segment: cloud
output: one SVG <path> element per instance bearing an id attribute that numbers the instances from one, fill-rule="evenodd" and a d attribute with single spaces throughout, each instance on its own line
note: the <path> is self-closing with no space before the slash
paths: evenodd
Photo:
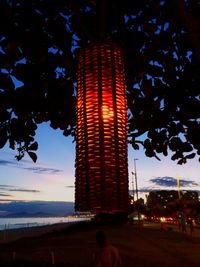
<path id="1" fill-rule="evenodd" d="M 8 188 L 12 188 L 13 186 L 12 185 L 8 185 L 2 184 L 4 185 L 0 184 L 0 189 L 3 188 L 3 189 Z"/>
<path id="2" fill-rule="evenodd" d="M 12 195 L 4 193 L 0 193 L 1 198 L 2 196 L 5 197 L 5 196 L 8 197 L 12 197 Z"/>
<path id="3" fill-rule="evenodd" d="M 40 190 L 30 189 L 19 187 L 12 185 L 0 185 L 0 190 L 6 192 L 23 192 L 34 193 L 38 193 L 42 192 Z M 1 196 L 12 196 L 7 194 L 2 193 L 2 195 L 0 195 Z"/>
<path id="4" fill-rule="evenodd" d="M 49 168 L 43 167 L 24 167 L 23 169 L 34 172 L 34 173 L 43 174 L 57 174 L 63 171 L 60 169 Z"/>
<path id="5" fill-rule="evenodd" d="M 149 180 L 152 183 L 148 186 L 144 187 L 139 187 L 138 190 L 139 193 L 148 193 L 152 191 L 165 190 L 169 189 L 170 190 L 177 190 L 177 179 L 173 177 L 169 177 L 165 176 L 166 177 L 156 177 Z M 180 184 L 181 190 L 184 188 L 191 188 L 191 190 L 194 190 L 200 193 L 199 188 L 200 185 L 196 182 L 192 180 L 186 179 L 180 179 Z M 128 191 L 131 195 L 133 190 L 132 189 Z M 136 193 L 135 191 L 135 187 L 134 189 L 134 193 Z M 196 189 L 197 185 L 199 187 Z"/>
<path id="6" fill-rule="evenodd" d="M 150 183 L 151 182 L 156 185 L 166 187 L 176 187 L 177 185 L 177 179 L 173 177 L 156 177 L 152 179 L 150 179 Z M 188 180 L 180 179 L 180 186 L 183 187 L 188 187 L 199 186 L 199 184 L 194 181 L 190 180 Z"/>
<path id="7" fill-rule="evenodd" d="M 39 174 L 57 174 L 63 172 L 63 170 L 54 168 L 43 167 L 39 166 L 35 167 L 26 167 L 27 164 L 30 164 L 30 162 L 23 160 L 20 162 L 5 160 L 0 160 L 0 165 L 10 167 L 19 168 L 33 172 Z"/>
<path id="8" fill-rule="evenodd" d="M 75 186 L 73 185 L 69 185 L 65 187 L 69 188 L 75 188 Z"/>
<path id="9" fill-rule="evenodd" d="M 20 164 L 14 161 L 2 160 L 0 160 L 0 165 L 7 166 L 11 166 L 15 167 Z"/>
<path id="10" fill-rule="evenodd" d="M 0 203 L 7 202 L 13 202 L 13 199 L 4 199 L 6 198 L 2 199 L 0 197 Z M 16 201 L 16 200 L 15 199 L 15 201 Z"/>
<path id="11" fill-rule="evenodd" d="M 7 191 L 20 192 L 25 192 L 36 193 L 40 193 L 41 191 L 40 190 L 36 190 L 24 189 L 10 189 Z"/>

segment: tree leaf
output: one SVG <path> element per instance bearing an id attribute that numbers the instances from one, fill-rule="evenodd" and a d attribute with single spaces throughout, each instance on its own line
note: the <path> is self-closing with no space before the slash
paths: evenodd
<path id="1" fill-rule="evenodd" d="M 134 149 L 135 150 L 139 150 L 139 145 L 134 142 L 132 142 L 132 146 Z"/>
<path id="2" fill-rule="evenodd" d="M 197 153 L 192 153 L 188 155 L 184 158 L 190 159 L 194 158 L 196 154 Z"/>
<path id="3" fill-rule="evenodd" d="M 1 129 L 0 132 L 0 149 L 4 147 L 8 139 L 7 132 L 5 129 Z"/>
<path id="4" fill-rule="evenodd" d="M 36 151 L 38 148 L 38 143 L 36 142 L 32 143 L 28 148 L 28 150 L 32 150 Z"/>
<path id="5" fill-rule="evenodd" d="M 37 161 L 37 157 L 36 153 L 28 151 L 27 152 L 32 160 L 34 161 L 32 162 L 36 162 Z"/>
<path id="6" fill-rule="evenodd" d="M 155 158 L 160 161 L 162 160 L 156 155 L 155 154 Z"/>

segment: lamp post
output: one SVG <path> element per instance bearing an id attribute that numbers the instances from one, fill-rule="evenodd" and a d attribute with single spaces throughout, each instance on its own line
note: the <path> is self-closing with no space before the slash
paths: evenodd
<path id="1" fill-rule="evenodd" d="M 139 160 L 136 158 L 134 158 L 134 167 L 135 181 L 135 185 L 136 197 L 137 203 L 136 208 L 137 206 L 138 220 L 138 227 L 140 230 L 140 217 L 138 203 L 139 205 L 138 200 L 138 190 L 137 175 L 136 160 Z"/>
<path id="2" fill-rule="evenodd" d="M 178 199 L 180 200 L 181 197 L 180 192 L 180 178 L 178 176 L 177 180 L 177 184 L 178 194 Z"/>
<path id="3" fill-rule="evenodd" d="M 138 200 L 138 190 L 137 177 L 137 173 L 136 164 L 136 160 L 139 160 L 136 158 L 134 158 L 134 168 L 135 174 L 134 172 L 135 176 L 135 181 L 136 195 L 136 200 Z"/>
<path id="4" fill-rule="evenodd" d="M 132 176 L 132 200 L 134 203 L 134 177 L 135 173 L 133 172 L 131 172 Z"/>

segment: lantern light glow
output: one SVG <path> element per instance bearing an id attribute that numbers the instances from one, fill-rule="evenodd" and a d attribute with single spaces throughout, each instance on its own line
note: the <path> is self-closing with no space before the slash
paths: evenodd
<path id="1" fill-rule="evenodd" d="M 120 212 L 128 211 L 128 176 L 127 143 L 127 115 L 126 92 L 124 66 L 121 51 L 115 44 L 111 43 L 103 44 L 91 44 L 88 48 L 82 49 L 80 53 L 77 77 L 77 114 L 76 137 L 76 173 L 75 196 L 75 209 L 79 211 Z"/>

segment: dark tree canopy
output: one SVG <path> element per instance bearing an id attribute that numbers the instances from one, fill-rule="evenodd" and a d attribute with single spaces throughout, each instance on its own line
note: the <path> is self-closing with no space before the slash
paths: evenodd
<path id="1" fill-rule="evenodd" d="M 64 135 L 74 135 L 75 127 L 76 75 L 77 56 L 79 49 L 93 42 L 112 41 L 117 43 L 123 50 L 126 65 L 129 126 L 129 139 L 134 149 L 139 149 L 139 146 L 144 147 L 146 156 L 159 158 L 159 153 L 167 155 L 169 150 L 173 151 L 172 160 L 177 160 L 178 164 L 186 163 L 187 159 L 191 159 L 200 154 L 200 24 L 200 2 L 195 0 L 142 0 L 138 1 L 90 0 L 0 0 L 0 149 L 8 142 L 11 149 L 18 149 L 17 159 L 21 159 L 26 151 L 35 162 L 37 158 L 35 151 L 38 145 L 34 138 L 38 124 L 49 121 L 52 128 L 62 130 Z"/>

